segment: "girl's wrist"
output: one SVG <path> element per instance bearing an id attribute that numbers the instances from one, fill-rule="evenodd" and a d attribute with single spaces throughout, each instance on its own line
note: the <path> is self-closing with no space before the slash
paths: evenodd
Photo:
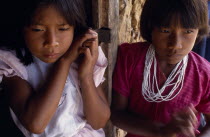
<path id="1" fill-rule="evenodd" d="M 172 132 L 170 132 L 167 126 L 168 125 L 166 125 L 162 123 L 157 123 L 155 122 L 153 123 L 154 122 L 150 123 L 150 128 L 149 126 L 150 129 L 149 130 L 151 134 L 150 136 L 157 137 L 176 137 L 174 136 L 173 136 Z"/>
<path id="2" fill-rule="evenodd" d="M 69 61 L 65 60 L 60 58 L 55 64 L 56 67 L 58 68 L 62 68 L 69 71 L 71 64 Z"/>
<path id="3" fill-rule="evenodd" d="M 93 73 L 91 73 L 89 74 L 79 75 L 79 79 L 81 82 L 85 82 L 93 80 Z"/>
<path id="4" fill-rule="evenodd" d="M 164 125 L 163 125 L 160 123 L 154 123 L 152 131 L 153 135 L 153 136 L 158 137 L 163 137 L 163 131 Z"/>
<path id="5" fill-rule="evenodd" d="M 78 75 L 79 79 L 80 80 L 84 80 L 82 81 L 87 80 L 93 79 L 93 77 L 94 67 L 90 67 L 86 65 L 81 66 L 79 65 Z"/>
<path id="6" fill-rule="evenodd" d="M 62 57 L 59 59 L 59 62 L 70 66 L 73 62 L 73 60 L 68 58 Z"/>
<path id="7" fill-rule="evenodd" d="M 162 137 L 177 137 L 176 132 L 173 130 L 175 130 L 174 127 L 173 128 L 170 124 L 166 124 L 159 127 L 159 136 Z"/>

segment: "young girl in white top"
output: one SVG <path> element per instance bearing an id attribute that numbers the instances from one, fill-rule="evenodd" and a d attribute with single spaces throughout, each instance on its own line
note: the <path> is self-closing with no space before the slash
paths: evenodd
<path id="1" fill-rule="evenodd" d="M 103 74 L 107 65 L 107 61 L 101 49 L 98 45 L 98 37 L 96 32 L 86 27 L 83 6 L 81 0 L 32 0 L 21 2 L 24 14 L 21 14 L 19 22 L 17 27 L 20 33 L 17 37 L 16 43 L 7 48 L 14 50 L 0 50 L 0 80 L 6 93 L 10 107 L 11 115 L 15 123 L 25 136 L 30 137 L 105 137 L 104 133 L 102 129 L 105 125 L 110 115 L 109 106 L 100 85 L 104 80 Z"/>

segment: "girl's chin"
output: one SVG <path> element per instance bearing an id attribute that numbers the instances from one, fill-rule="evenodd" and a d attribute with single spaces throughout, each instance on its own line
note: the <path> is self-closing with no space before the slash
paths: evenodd
<path id="1" fill-rule="evenodd" d="M 54 63 L 59 59 L 57 58 L 50 59 L 48 58 L 42 58 L 40 59 L 39 57 L 40 60 L 46 63 Z"/>
<path id="2" fill-rule="evenodd" d="M 164 57 L 157 59 L 161 62 L 162 61 L 166 62 L 166 63 L 171 65 L 175 65 L 180 62 L 183 58 L 182 56 L 172 56 L 170 57 L 166 56 L 168 57 Z"/>
<path id="3" fill-rule="evenodd" d="M 175 65 L 179 63 L 182 59 L 173 59 L 171 60 L 167 60 L 167 63 L 171 65 Z"/>
<path id="4" fill-rule="evenodd" d="M 46 55 L 38 56 L 37 58 L 42 61 L 46 63 L 55 63 L 60 57 L 60 55 L 58 54 L 54 55 Z"/>

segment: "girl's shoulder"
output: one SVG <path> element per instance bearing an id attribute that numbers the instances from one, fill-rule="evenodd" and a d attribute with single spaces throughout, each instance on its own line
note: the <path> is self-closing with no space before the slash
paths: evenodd
<path id="1" fill-rule="evenodd" d="M 137 58 L 137 60 L 142 58 L 142 59 L 144 58 L 149 47 L 150 43 L 144 42 L 139 42 L 137 43 L 124 43 L 119 46 L 118 51 L 118 58 L 119 56 L 123 56 L 123 57 L 128 59 L 128 60 L 132 59 L 130 60 L 136 60 Z"/>
<path id="2" fill-rule="evenodd" d="M 122 50 L 127 50 L 135 52 L 139 52 L 140 49 L 140 51 L 147 50 L 149 47 L 150 43 L 146 42 L 138 42 L 136 43 L 123 43 L 118 47 Z"/>
<path id="3" fill-rule="evenodd" d="M 21 77 L 21 78 L 26 80 L 28 78 L 27 71 L 25 67 L 16 56 L 15 51 L 9 50 L 4 50 L 0 49 L 0 80 L 1 80 L 3 76 L 11 77 L 12 76 L 17 76 Z"/>
<path id="4" fill-rule="evenodd" d="M 196 53 L 192 51 L 189 53 L 189 63 L 190 63 L 189 65 L 194 68 L 195 68 L 196 72 L 203 74 L 205 74 L 210 80 L 210 62 L 208 61 L 207 60 Z"/>

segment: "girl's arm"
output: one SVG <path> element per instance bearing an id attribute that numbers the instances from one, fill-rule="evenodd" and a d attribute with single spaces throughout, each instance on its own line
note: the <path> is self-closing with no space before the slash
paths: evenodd
<path id="1" fill-rule="evenodd" d="M 84 106 L 84 113 L 86 117 L 87 121 L 94 129 L 98 129 L 104 127 L 110 116 L 110 112 L 109 105 L 105 97 L 102 89 L 100 84 L 98 87 L 96 87 L 93 78 L 93 70 L 97 60 L 98 56 L 98 38 L 90 40 L 83 43 L 83 48 L 79 51 L 84 55 L 82 60 L 79 65 L 79 70 L 78 74 L 79 74 L 80 85 L 82 93 L 83 102 Z M 88 33 L 97 35 L 97 33 L 91 30 Z"/>
<path id="2" fill-rule="evenodd" d="M 88 123 L 92 126 L 93 129 L 96 129 L 103 128 L 109 119 L 110 115 L 110 111 L 108 103 L 104 95 L 101 85 L 100 85 L 96 88 L 93 80 L 91 79 L 87 79 L 83 81 L 81 81 L 81 87 L 83 100 L 84 106 L 84 113 Z"/>
<path id="3" fill-rule="evenodd" d="M 57 108 L 60 98 L 62 94 L 71 63 L 77 58 L 79 53 L 79 49 L 84 41 L 88 39 L 95 38 L 96 36 L 89 34 L 87 34 L 82 37 L 73 43 L 72 44 L 69 49 L 55 64 L 46 82 L 42 88 L 38 91 L 34 92 L 28 82 L 16 76 L 9 78 L 4 77 L 3 80 L 4 87 L 6 90 L 8 96 L 9 104 L 12 109 L 20 121 L 26 129 L 33 133 L 42 133 L 49 122 L 53 116 Z"/>
<path id="4" fill-rule="evenodd" d="M 176 137 L 177 132 L 178 133 L 186 133 L 185 135 L 189 137 L 193 137 L 195 132 L 191 133 L 192 132 L 190 131 L 195 129 L 194 128 L 191 123 L 195 121 L 195 118 L 193 113 L 184 113 L 180 112 L 179 116 L 181 117 L 182 115 L 186 116 L 184 120 L 182 121 L 178 121 L 180 120 L 173 119 L 167 124 L 160 123 L 156 123 L 148 119 L 143 116 L 135 114 L 128 112 L 127 108 L 128 104 L 128 98 L 127 98 L 120 94 L 114 91 L 113 92 L 113 96 L 111 109 L 112 111 L 111 119 L 114 125 L 128 132 L 133 134 L 145 136 L 160 137 Z M 190 107 L 189 110 L 191 111 Z"/>
<path id="5" fill-rule="evenodd" d="M 145 117 L 133 114 L 128 112 L 127 110 L 128 102 L 128 98 L 125 97 L 118 93 L 114 91 L 113 92 L 113 96 L 111 108 L 112 111 L 111 116 L 111 120 L 114 125 L 126 131 L 127 132 L 138 135 L 147 136 L 151 136 L 158 137 L 159 132 L 158 134 L 159 128 L 153 122 L 146 119 L 145 118 Z"/>
<path id="6" fill-rule="evenodd" d="M 29 84 L 28 83 L 28 82 L 16 76 L 14 77 L 8 78 L 4 77 L 3 80 L 4 88 L 5 88 L 7 93 L 8 93 L 9 104 L 12 109 L 20 121 L 26 129 L 33 133 L 42 133 L 52 117 L 57 108 L 66 80 L 69 70 L 70 62 L 63 60 L 59 60 L 55 65 L 52 71 L 50 76 L 42 88 L 37 92 L 31 91 L 33 90 Z"/>

